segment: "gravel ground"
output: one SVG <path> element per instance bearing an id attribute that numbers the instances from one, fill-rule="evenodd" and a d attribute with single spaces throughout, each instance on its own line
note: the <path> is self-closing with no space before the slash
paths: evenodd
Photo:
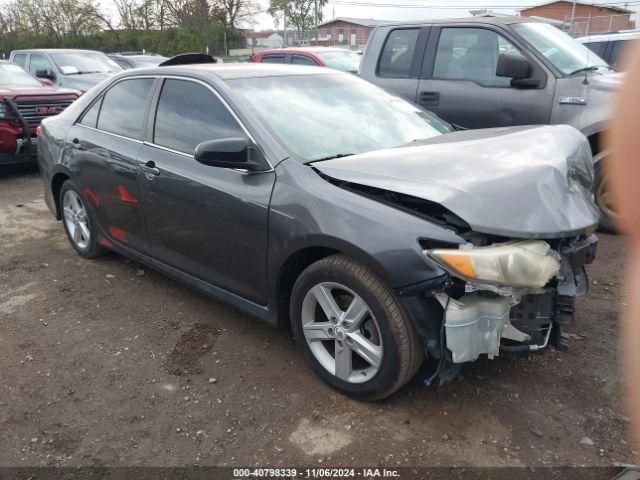
<path id="1" fill-rule="evenodd" d="M 520 360 L 502 359 L 480 361 L 467 367 L 453 383 L 428 389 L 422 383 L 425 371 L 392 397 L 379 403 L 361 403 L 336 394 L 309 370 L 290 336 L 115 254 L 95 261 L 80 259 L 68 244 L 61 224 L 55 221 L 44 204 L 41 180 L 33 169 L 2 174 L 0 184 L 0 466 L 103 466 L 126 465 L 157 466 L 209 465 L 312 466 L 605 466 L 640 463 L 640 457 L 625 440 L 628 422 L 619 399 L 617 312 L 622 301 L 621 272 L 626 260 L 622 239 L 602 234 L 597 261 L 589 269 L 592 282 L 590 294 L 578 302 L 576 323 L 567 329 L 570 351 Z"/>

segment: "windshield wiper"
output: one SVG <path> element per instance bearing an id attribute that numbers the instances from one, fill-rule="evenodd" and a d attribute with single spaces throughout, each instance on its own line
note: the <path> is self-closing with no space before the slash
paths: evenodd
<path id="1" fill-rule="evenodd" d="M 353 153 L 339 153 L 337 154 L 336 154 L 320 158 L 312 160 L 312 162 L 328 160 L 346 157 L 354 155 Z"/>
<path id="2" fill-rule="evenodd" d="M 572 76 L 579 73 L 591 71 L 595 71 L 599 69 L 601 67 L 599 66 L 585 66 L 587 67 L 582 67 L 568 74 L 568 76 Z"/>

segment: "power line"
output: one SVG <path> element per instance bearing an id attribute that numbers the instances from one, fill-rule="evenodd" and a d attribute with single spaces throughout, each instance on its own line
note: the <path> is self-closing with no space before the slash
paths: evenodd
<path id="1" fill-rule="evenodd" d="M 523 9 L 536 7 L 536 5 L 527 5 L 523 4 L 515 5 L 486 5 L 479 3 L 468 4 L 464 5 L 438 4 L 415 4 L 393 3 L 360 2 L 352 0 L 329 0 L 328 4 L 341 5 L 373 7 L 406 8 L 433 9 L 464 9 L 483 8 L 506 9 Z M 640 5 L 640 1 L 635 0 L 624 2 L 616 2 L 592 4 L 590 6 L 605 8 L 620 8 L 616 5 L 623 5 L 626 7 Z M 564 10 L 564 7 L 556 6 L 545 6 L 546 9 L 553 9 Z"/>

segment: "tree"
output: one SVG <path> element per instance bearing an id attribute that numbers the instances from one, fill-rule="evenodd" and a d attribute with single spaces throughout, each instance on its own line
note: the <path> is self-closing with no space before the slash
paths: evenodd
<path id="1" fill-rule="evenodd" d="M 327 0 L 270 0 L 270 4 L 267 12 L 273 17 L 275 25 L 278 25 L 280 15 L 284 14 L 288 24 L 293 26 L 301 35 L 303 31 L 315 28 L 316 23 L 315 10 L 316 1 L 317 1 L 317 22 L 322 21 L 322 8 L 327 4 Z"/>
<path id="2" fill-rule="evenodd" d="M 232 29 L 237 28 L 240 23 L 247 24 L 251 24 L 255 23 L 256 16 L 260 13 L 260 8 L 256 0 L 215 0 L 214 9 L 216 16 L 222 23 L 226 27 Z"/>

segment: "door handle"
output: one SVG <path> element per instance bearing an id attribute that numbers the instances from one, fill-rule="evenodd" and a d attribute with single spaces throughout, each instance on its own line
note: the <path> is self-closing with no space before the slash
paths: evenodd
<path id="1" fill-rule="evenodd" d="M 146 163 L 142 164 L 140 164 L 138 168 L 148 176 L 155 175 L 153 176 L 161 174 L 160 173 L 160 169 L 156 167 L 156 166 L 155 162 L 151 161 L 147 161 Z"/>
<path id="2" fill-rule="evenodd" d="M 418 103 L 422 106 L 435 106 L 439 105 L 440 93 L 431 91 L 421 91 L 418 95 Z"/>

